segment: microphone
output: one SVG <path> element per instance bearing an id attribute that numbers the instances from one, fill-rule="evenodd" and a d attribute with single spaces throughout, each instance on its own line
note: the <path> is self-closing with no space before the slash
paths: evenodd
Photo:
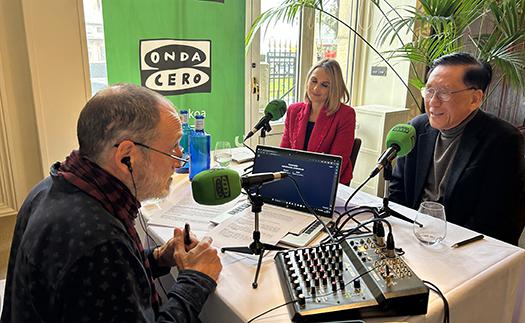
<path id="1" fill-rule="evenodd" d="M 416 131 L 414 127 L 408 124 L 398 124 L 391 129 L 387 135 L 386 142 L 387 149 L 379 158 L 375 168 L 370 175 L 371 178 L 378 174 L 385 166 L 397 157 L 402 157 L 406 155 L 414 148 L 416 139 Z"/>
<path id="2" fill-rule="evenodd" d="M 243 188 L 247 188 L 253 186 L 262 184 L 278 180 L 280 180 L 288 176 L 289 175 L 285 172 L 275 172 L 273 173 L 270 172 L 266 173 L 259 173 L 243 176 L 241 179 L 241 185 Z"/>
<path id="3" fill-rule="evenodd" d="M 193 179 L 191 184 L 193 197 L 196 202 L 203 205 L 218 205 L 227 203 L 233 200 L 240 195 L 241 187 L 245 188 L 270 182 L 284 178 L 288 176 L 286 172 L 264 173 L 253 174 L 241 177 L 236 170 L 220 168 L 222 169 L 212 169 L 200 172 Z"/>
<path id="4" fill-rule="evenodd" d="M 241 189 L 241 183 L 239 174 L 235 170 L 223 168 L 203 171 L 195 175 L 191 183 L 193 199 L 199 204 L 208 205 L 218 205 L 227 203 L 233 200 L 240 195 Z"/>
<path id="5" fill-rule="evenodd" d="M 266 125 L 269 124 L 269 121 L 274 121 L 278 120 L 283 117 L 287 110 L 286 103 L 282 100 L 276 99 L 269 102 L 265 108 L 264 112 L 265 114 L 258 122 L 249 133 L 245 136 L 244 141 L 251 137 L 258 131 Z"/>

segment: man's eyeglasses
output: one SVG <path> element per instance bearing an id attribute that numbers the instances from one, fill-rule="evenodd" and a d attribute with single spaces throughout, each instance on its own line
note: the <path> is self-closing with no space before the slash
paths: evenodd
<path id="1" fill-rule="evenodd" d="M 422 87 L 424 88 L 421 88 L 421 93 L 422 97 L 426 100 L 430 100 L 436 95 L 439 100 L 443 102 L 446 102 L 451 100 L 453 94 L 459 93 L 465 91 L 471 90 L 475 90 L 477 88 L 473 87 L 470 87 L 465 89 L 453 91 L 437 90 L 433 88 Z"/>
<path id="2" fill-rule="evenodd" d="M 181 162 L 181 166 L 179 167 L 184 167 L 188 161 L 188 159 L 185 159 L 177 156 L 173 154 L 167 153 L 149 146 L 138 142 L 132 141 L 130 140 L 132 143 L 138 146 L 154 151 Z M 114 147 L 118 147 L 119 145 L 120 144 L 115 144 Z"/>

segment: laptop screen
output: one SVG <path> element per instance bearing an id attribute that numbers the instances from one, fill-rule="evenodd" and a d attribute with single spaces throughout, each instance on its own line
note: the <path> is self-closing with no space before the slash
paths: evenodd
<path id="1" fill-rule="evenodd" d="M 337 156 L 283 148 L 257 145 L 253 168 L 253 173 L 275 172 L 282 171 L 287 173 L 295 179 L 304 199 L 317 215 L 332 216 L 340 173 L 341 157 Z M 289 177 L 285 179 L 265 184 L 261 188 L 260 193 L 265 203 L 290 208 L 309 213 L 308 209 L 302 200 L 293 182 Z"/>

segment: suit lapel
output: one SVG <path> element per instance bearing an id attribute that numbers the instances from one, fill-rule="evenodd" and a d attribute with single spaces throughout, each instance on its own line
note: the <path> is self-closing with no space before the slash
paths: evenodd
<path id="1" fill-rule="evenodd" d="M 326 110 L 324 107 L 320 112 L 312 132 L 308 146 L 308 151 L 320 151 L 320 148 L 330 128 L 337 113 L 333 114 L 329 116 L 326 115 Z"/>
<path id="2" fill-rule="evenodd" d="M 453 189 L 470 160 L 473 153 L 477 146 L 479 141 L 478 134 L 483 128 L 481 125 L 484 115 L 480 109 L 477 114 L 466 126 L 462 135 L 461 141 L 451 166 L 451 171 L 447 183 L 444 196 L 444 201 L 445 205 L 451 196 Z"/>
<path id="3" fill-rule="evenodd" d="M 297 120 L 296 145 L 293 149 L 303 149 L 304 145 L 308 120 L 310 113 L 310 107 L 307 103 L 306 105 L 297 116 Z"/>
<path id="4" fill-rule="evenodd" d="M 426 183 L 429 168 L 432 163 L 434 152 L 435 144 L 438 133 L 436 129 L 431 128 L 429 124 L 427 123 L 425 132 L 418 136 L 417 141 L 417 156 L 416 173 L 414 192 L 416 196 L 414 196 L 414 205 L 420 200 L 424 187 Z"/>

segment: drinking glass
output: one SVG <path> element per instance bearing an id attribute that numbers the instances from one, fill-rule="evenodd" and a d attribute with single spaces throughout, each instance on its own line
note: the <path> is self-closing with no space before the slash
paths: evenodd
<path id="1" fill-rule="evenodd" d="M 447 231 L 447 224 L 444 206 L 437 202 L 426 201 L 421 203 L 417 213 L 413 227 L 414 234 L 419 241 L 421 243 L 428 246 L 434 246 L 440 243 L 445 238 Z M 421 226 L 417 224 L 417 223 L 423 224 Z"/>
<path id="2" fill-rule="evenodd" d="M 214 159 L 215 161 L 220 167 L 224 168 L 228 167 L 232 159 L 231 144 L 227 141 L 217 141 L 215 146 Z"/>

